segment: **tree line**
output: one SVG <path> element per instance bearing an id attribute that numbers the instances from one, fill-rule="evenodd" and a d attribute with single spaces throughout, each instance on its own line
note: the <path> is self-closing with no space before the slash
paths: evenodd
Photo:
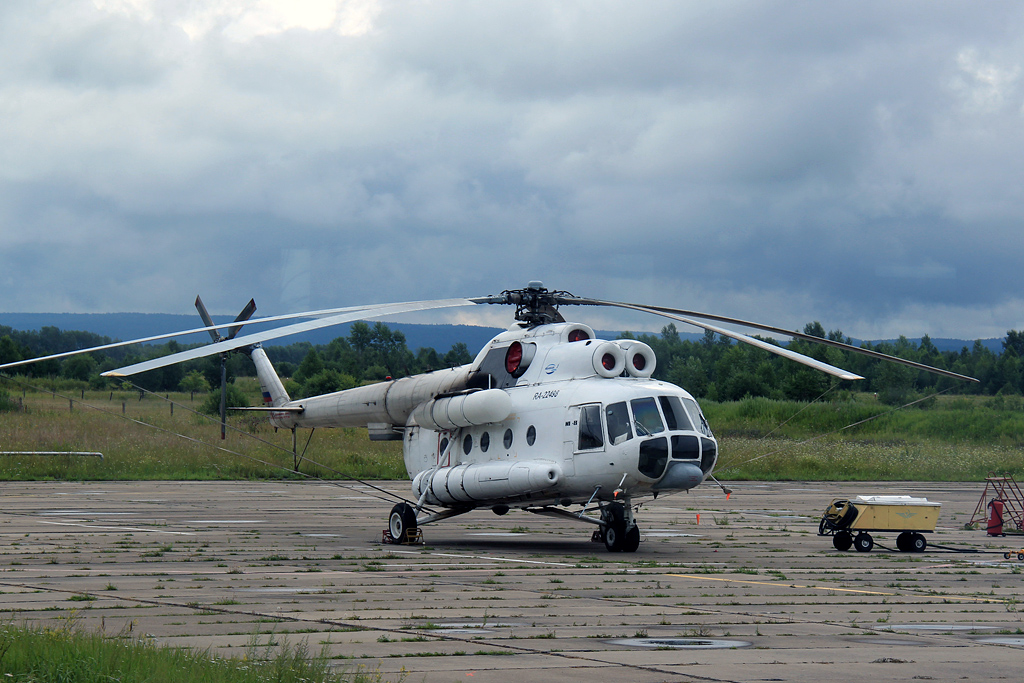
<path id="1" fill-rule="evenodd" d="M 828 375 L 746 344 L 737 343 L 708 331 L 697 342 L 680 338 L 674 324 L 663 327 L 660 335 L 641 335 L 637 338 L 653 347 L 659 361 L 655 376 L 683 387 L 698 397 L 718 401 L 738 400 L 748 396 L 807 401 L 815 399 L 832 389 L 874 392 L 884 402 L 893 404 L 905 401 L 913 396 L 945 391 L 952 393 L 995 395 L 1024 393 L 1024 332 L 1008 330 L 1001 353 L 995 353 L 977 339 L 969 349 L 966 345 L 959 351 L 939 351 L 926 334 L 917 344 L 902 336 L 894 342 L 864 343 L 860 347 L 979 379 L 979 383 L 970 383 L 897 364 L 879 361 L 864 355 L 802 340 L 791 341 L 783 347 L 864 376 L 862 381 L 838 381 Z M 804 334 L 852 345 L 852 339 L 837 330 L 827 332 L 818 321 L 804 326 Z"/>
<path id="2" fill-rule="evenodd" d="M 834 389 L 875 392 L 885 403 L 901 402 L 914 395 L 946 390 L 952 393 L 996 395 L 1024 394 L 1024 332 L 1009 330 L 998 354 L 977 341 L 959 351 L 939 351 L 927 335 L 916 344 L 903 337 L 893 342 L 862 345 L 866 348 L 977 378 L 980 383 L 967 383 L 837 349 L 795 339 L 785 347 L 866 377 L 865 382 L 838 382 L 824 374 L 757 348 L 708 332 L 699 340 L 683 339 L 671 323 L 658 334 L 622 335 L 648 343 L 658 356 L 655 378 L 678 384 L 697 397 L 717 401 L 737 400 L 749 396 L 810 401 Z M 396 378 L 469 363 L 473 358 L 465 343 L 456 343 L 444 354 L 427 346 L 411 352 L 404 334 L 382 323 L 354 322 L 348 335 L 321 346 L 303 342 L 266 349 L 293 398 L 322 394 L 392 377 Z M 17 369 L 18 373 L 32 378 L 57 378 L 98 389 L 117 387 L 119 380 L 103 378 L 99 373 L 122 366 L 192 348 L 174 341 L 161 345 L 136 345 L 43 362 Z M 0 325 L 0 364 L 9 362 L 111 343 L 110 339 L 93 333 L 45 327 L 37 331 L 19 331 Z M 215 356 L 166 367 L 130 378 L 132 383 L 152 391 L 206 391 L 220 383 L 220 358 Z M 228 378 L 255 375 L 254 366 L 244 354 L 232 353 L 227 357 Z M 850 343 L 851 339 L 838 330 L 827 331 L 815 321 L 805 326 L 804 334 Z"/>

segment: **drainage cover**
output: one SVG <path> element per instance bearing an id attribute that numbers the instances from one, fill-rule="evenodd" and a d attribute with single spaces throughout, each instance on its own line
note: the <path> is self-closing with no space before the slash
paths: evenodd
<path id="1" fill-rule="evenodd" d="M 880 630 L 921 630 L 944 631 L 968 631 L 995 630 L 994 626 L 978 626 L 966 624 L 899 624 L 895 625 L 890 625 Z"/>
<path id="2" fill-rule="evenodd" d="M 975 642 L 990 644 L 996 644 L 1016 646 L 1024 646 L 1024 638 L 996 637 L 977 639 Z"/>
<path id="3" fill-rule="evenodd" d="M 516 622 L 490 621 L 485 622 L 460 622 L 439 624 L 435 624 L 433 628 L 437 630 L 468 629 L 499 628 L 524 626 L 524 623 Z"/>
<path id="4" fill-rule="evenodd" d="M 666 649 L 732 649 L 750 646 L 751 643 L 745 641 L 716 639 L 692 638 L 631 638 L 629 639 L 619 639 L 607 641 L 608 643 L 630 647 L 636 647 Z"/>

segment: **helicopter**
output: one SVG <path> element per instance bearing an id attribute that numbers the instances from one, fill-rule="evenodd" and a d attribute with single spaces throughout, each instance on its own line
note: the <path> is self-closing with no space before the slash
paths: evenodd
<path id="1" fill-rule="evenodd" d="M 503 515 L 513 509 L 597 526 L 592 537 L 612 552 L 636 552 L 642 537 L 635 515 L 640 500 L 693 489 L 712 479 L 720 446 L 696 399 L 682 387 L 652 378 L 658 360 L 650 346 L 634 339 L 601 340 L 589 325 L 566 321 L 558 307 L 573 306 L 615 307 L 658 315 L 752 345 L 848 381 L 863 377 L 759 338 L 737 333 L 706 321 L 725 322 L 831 346 L 958 379 L 977 382 L 970 377 L 836 341 L 748 321 L 694 311 L 578 297 L 534 281 L 522 289 L 504 291 L 500 295 L 350 307 L 251 319 L 256 305 L 251 301 L 222 337 L 197 299 L 206 327 L 1 365 L 0 369 L 117 346 L 207 331 L 215 343 L 105 372 L 103 376 L 124 377 L 204 356 L 240 351 L 248 354 L 255 366 L 262 393 L 264 411 L 275 429 L 365 427 L 371 440 L 402 441 L 405 466 L 411 482 L 411 498 L 395 504 L 388 517 L 385 541 L 403 544 L 418 542 L 420 527 L 480 509 Z M 515 306 L 514 323 L 487 343 L 469 364 L 307 398 L 291 399 L 262 346 L 262 341 L 345 322 L 407 312 L 486 304 Z M 311 320 L 237 337 L 241 325 L 274 322 L 294 318 Z"/>

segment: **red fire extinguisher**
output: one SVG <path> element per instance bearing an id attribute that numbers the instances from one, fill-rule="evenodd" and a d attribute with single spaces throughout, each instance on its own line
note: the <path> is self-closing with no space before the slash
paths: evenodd
<path id="1" fill-rule="evenodd" d="M 988 535 L 995 536 L 1005 536 L 1003 529 L 1003 519 L 1004 501 L 996 499 L 990 502 L 988 506 L 991 510 L 987 528 Z"/>

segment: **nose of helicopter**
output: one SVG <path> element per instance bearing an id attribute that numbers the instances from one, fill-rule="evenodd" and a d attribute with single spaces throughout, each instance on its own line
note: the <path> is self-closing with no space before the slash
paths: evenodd
<path id="1" fill-rule="evenodd" d="M 661 479 L 651 487 L 656 491 L 671 490 L 687 490 L 700 484 L 703 480 L 704 474 L 699 466 L 695 463 L 691 462 L 671 461 Z"/>

